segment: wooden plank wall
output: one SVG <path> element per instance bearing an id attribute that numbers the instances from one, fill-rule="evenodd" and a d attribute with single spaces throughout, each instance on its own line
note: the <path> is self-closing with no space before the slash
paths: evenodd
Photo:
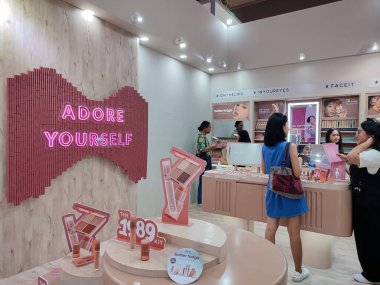
<path id="1" fill-rule="evenodd" d="M 52 181 L 51 186 L 46 190 L 46 194 L 37 199 L 29 199 L 18 206 L 7 204 L 5 196 L 6 150 L 6 78 L 40 66 L 54 68 L 72 83 L 90 99 L 103 99 L 125 84 L 137 88 L 137 58 L 138 46 L 136 38 L 115 26 L 95 18 L 93 22 L 86 22 L 80 14 L 80 10 L 61 1 L 55 0 L 6 0 L 11 11 L 9 20 L 0 23 L 0 195 L 0 277 L 5 277 L 58 258 L 66 254 L 68 250 L 61 221 L 62 214 L 72 212 L 71 206 L 76 201 L 111 213 L 111 221 L 98 236 L 102 241 L 116 234 L 117 225 L 117 209 L 122 208 L 136 211 L 136 185 L 130 181 L 124 173 L 110 162 L 97 157 L 91 157 L 79 162 Z"/>

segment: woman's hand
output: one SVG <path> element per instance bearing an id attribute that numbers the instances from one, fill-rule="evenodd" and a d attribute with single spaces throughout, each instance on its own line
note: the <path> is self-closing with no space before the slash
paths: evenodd
<path id="1" fill-rule="evenodd" d="M 337 153 L 336 155 L 340 157 L 343 161 L 347 162 L 347 156 L 343 154 Z"/>

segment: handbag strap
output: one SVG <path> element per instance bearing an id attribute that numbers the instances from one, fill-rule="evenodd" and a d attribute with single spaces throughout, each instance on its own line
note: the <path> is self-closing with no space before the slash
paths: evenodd
<path id="1" fill-rule="evenodd" d="M 289 152 L 290 142 L 287 142 L 286 145 L 283 155 L 282 163 L 281 166 L 284 167 L 286 166 L 286 159 L 287 155 Z"/>

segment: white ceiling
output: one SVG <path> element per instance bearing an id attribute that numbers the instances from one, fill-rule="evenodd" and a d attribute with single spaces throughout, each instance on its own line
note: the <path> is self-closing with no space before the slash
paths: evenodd
<path id="1" fill-rule="evenodd" d="M 244 69 L 249 69 L 297 63 L 300 52 L 306 53 L 306 61 L 319 60 L 367 53 L 372 43 L 376 42 L 380 45 L 380 0 L 346 0 L 282 15 L 228 27 L 195 0 L 64 0 L 79 8 L 94 10 L 97 16 L 122 28 L 138 36 L 146 35 L 151 39 L 143 44 L 173 58 L 183 61 L 194 67 L 207 72 L 209 67 L 215 67 L 214 73 L 236 71 L 237 64 L 241 63 Z M 180 50 L 174 41 L 178 37 L 183 37 L 187 44 L 186 50 Z M 133 23 L 130 15 L 134 13 L 139 13 L 145 20 L 141 23 Z M 181 53 L 186 53 L 188 57 L 184 61 L 178 57 Z M 213 62 L 209 64 L 205 62 L 207 56 L 213 56 Z M 224 69 L 219 64 L 225 60 L 228 66 Z"/>

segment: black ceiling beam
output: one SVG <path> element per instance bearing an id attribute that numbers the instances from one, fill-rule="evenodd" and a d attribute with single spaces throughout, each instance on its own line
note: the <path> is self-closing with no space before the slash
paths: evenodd
<path id="1" fill-rule="evenodd" d="M 245 5 L 239 7 L 231 8 L 231 10 L 238 19 L 243 23 L 261 19 L 279 15 L 292 12 L 326 4 L 334 2 L 343 1 L 341 0 L 307 0 L 309 1 L 301 0 L 267 0 Z"/>
<path id="2" fill-rule="evenodd" d="M 205 5 L 203 4 L 211 3 L 211 6 L 210 11 L 214 16 L 215 14 L 215 0 L 197 0 L 200 4 Z"/>

